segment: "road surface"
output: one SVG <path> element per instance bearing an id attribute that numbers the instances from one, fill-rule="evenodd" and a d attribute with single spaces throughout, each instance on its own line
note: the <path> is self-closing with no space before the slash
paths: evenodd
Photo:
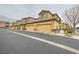
<path id="1" fill-rule="evenodd" d="M 74 54 L 78 52 L 79 54 L 79 45 L 78 47 L 79 43 L 79 40 L 68 38 L 60 36 L 51 35 L 39 33 L 29 32 L 15 31 L 8 30 L 4 29 L 1 29 L 0 32 L 0 54 Z"/>

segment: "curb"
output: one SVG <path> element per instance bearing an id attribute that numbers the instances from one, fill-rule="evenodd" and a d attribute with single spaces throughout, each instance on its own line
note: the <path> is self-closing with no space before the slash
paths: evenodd
<path id="1" fill-rule="evenodd" d="M 66 36 L 63 34 L 64 35 L 58 34 L 49 33 L 45 32 L 41 32 L 31 31 L 23 31 L 26 32 L 31 32 L 40 33 L 52 35 L 61 36 L 73 39 L 75 39 L 79 40 L 79 38 L 70 37 Z"/>
<path id="2" fill-rule="evenodd" d="M 79 38 L 76 38 L 72 37 L 74 36 L 70 37 L 64 35 L 58 34 L 59 35 L 56 34 L 44 32 L 35 32 L 37 33 L 41 33 L 45 34 L 54 35 L 61 36 L 73 39 L 75 39 L 79 40 Z M 28 32 L 30 32 L 29 30 Z M 31 30 L 31 32 L 32 32 L 32 31 Z M 33 30 L 33 32 L 34 32 L 34 31 Z"/>
<path id="3" fill-rule="evenodd" d="M 79 40 L 79 38 L 76 38 L 72 36 L 72 37 L 67 36 L 63 35 L 60 34 L 60 35 L 48 33 L 43 33 L 45 34 L 54 35 L 61 36 L 69 38 L 75 39 Z"/>

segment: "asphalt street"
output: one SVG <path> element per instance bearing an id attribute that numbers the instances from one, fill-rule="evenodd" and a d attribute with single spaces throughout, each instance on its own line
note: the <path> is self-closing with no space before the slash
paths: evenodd
<path id="1" fill-rule="evenodd" d="M 18 32 L 29 35 L 33 35 L 32 36 L 41 38 L 51 41 L 65 45 L 78 49 L 79 49 L 79 45 L 78 47 L 79 43 L 79 40 L 77 39 L 70 38 L 62 36 L 59 36 L 46 34 L 42 33 L 44 34 L 40 33 L 34 32 L 36 33 L 30 32 L 18 31 Z"/>
<path id="2" fill-rule="evenodd" d="M 0 54 L 75 54 L 72 52 L 59 47 L 45 43 L 46 42 L 42 42 L 38 40 L 33 40 L 35 39 L 30 38 L 15 34 L 16 33 L 12 33 L 6 30 L 0 30 Z M 73 48 L 79 49 L 79 45 L 78 47 L 79 43 L 79 40 L 69 38 L 60 36 L 51 35 L 40 33 L 29 32 L 15 31 L 21 33 L 22 33 L 26 35 L 29 35 L 40 38 L 51 41 L 52 42 L 54 42 L 69 46 Z"/>

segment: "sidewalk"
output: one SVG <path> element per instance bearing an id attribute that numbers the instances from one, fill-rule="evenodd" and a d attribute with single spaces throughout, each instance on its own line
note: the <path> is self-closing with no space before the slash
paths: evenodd
<path id="1" fill-rule="evenodd" d="M 42 33 L 52 35 L 62 36 L 70 38 L 77 39 L 79 40 L 79 33 L 78 33 L 75 35 L 71 37 L 65 35 L 64 32 L 59 33 L 57 34 L 58 33 L 54 34 L 56 33 L 51 33 L 43 32 L 39 32 L 37 33 Z M 32 30 L 32 32 L 33 32 L 33 31 Z M 34 32 L 35 32 L 35 31 L 34 30 Z"/>
<path id="2" fill-rule="evenodd" d="M 79 40 L 79 35 L 76 35 L 72 36 L 72 38 L 77 39 Z"/>
<path id="3" fill-rule="evenodd" d="M 72 38 L 78 39 L 79 41 L 79 33 L 76 32 L 76 33 Z"/>
<path id="4" fill-rule="evenodd" d="M 57 34 L 51 33 L 45 33 L 43 34 L 55 35 L 60 36 L 64 36 L 69 38 L 78 39 L 79 41 L 79 34 L 75 35 L 74 35 L 71 37 L 67 36 L 62 33 L 61 35 L 61 33 Z"/>

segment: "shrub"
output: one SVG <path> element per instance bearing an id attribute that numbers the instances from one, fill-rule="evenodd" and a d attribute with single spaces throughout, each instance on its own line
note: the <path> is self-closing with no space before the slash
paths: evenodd
<path id="1" fill-rule="evenodd" d="M 75 33 L 75 32 L 74 28 L 70 27 L 65 30 L 65 35 L 70 36 L 74 35 Z"/>

